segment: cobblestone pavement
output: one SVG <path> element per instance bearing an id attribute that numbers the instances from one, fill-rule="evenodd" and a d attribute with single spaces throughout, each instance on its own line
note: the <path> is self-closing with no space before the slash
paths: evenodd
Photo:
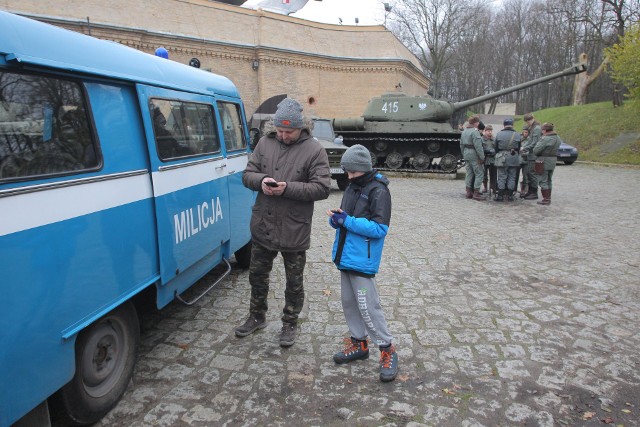
<path id="1" fill-rule="evenodd" d="M 248 271 L 236 271 L 193 308 L 174 303 L 162 311 L 143 316 L 142 344 L 134 379 L 121 402 L 97 425 L 102 426 L 279 426 L 329 426 L 338 425 L 393 426 L 557 426 L 640 425 L 640 222 L 640 170 L 575 164 L 556 168 L 552 203 L 548 208 L 523 200 L 508 204 L 465 200 L 463 181 L 407 178 L 390 178 L 394 212 L 378 281 L 382 301 L 400 356 L 400 376 L 392 383 L 379 383 L 376 347 L 368 360 L 338 366 L 330 359 L 348 333 L 341 310 L 338 272 L 330 261 L 333 232 L 326 223 L 325 210 L 339 205 L 341 194 L 336 187 L 329 199 L 318 203 L 305 276 L 306 302 L 300 321 L 301 331 L 294 346 L 284 350 L 278 343 L 283 296 L 284 273 L 281 258 L 276 261 L 269 300 L 268 327 L 245 338 L 235 338 L 233 331 L 248 315 Z"/>

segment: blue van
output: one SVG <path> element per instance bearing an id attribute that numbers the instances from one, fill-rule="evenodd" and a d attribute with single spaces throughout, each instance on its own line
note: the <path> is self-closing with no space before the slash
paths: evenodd
<path id="1" fill-rule="evenodd" d="M 0 294 L 0 426 L 8 426 L 19 420 L 30 426 L 48 418 L 49 406 L 65 425 L 93 424 L 117 404 L 131 379 L 139 337 L 138 317 L 131 298 L 152 289 L 159 309 L 177 298 L 188 304 L 194 303 L 182 294 L 216 265 L 231 267 L 229 261 L 234 254 L 239 265 L 247 266 L 250 254 L 249 221 L 255 194 L 242 185 L 241 178 L 249 153 L 245 111 L 237 89 L 229 79 L 114 43 L 97 39 L 0 11 Z"/>

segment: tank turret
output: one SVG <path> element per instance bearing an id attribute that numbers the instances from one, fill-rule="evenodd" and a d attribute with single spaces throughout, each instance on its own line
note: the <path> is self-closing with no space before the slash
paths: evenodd
<path id="1" fill-rule="evenodd" d="M 463 164 L 459 146 L 460 131 L 453 128 L 449 123 L 454 113 L 469 106 L 554 79 L 586 71 L 586 64 L 580 63 L 556 73 L 465 101 L 455 103 L 424 96 L 409 96 L 403 93 L 388 93 L 370 100 L 362 116 L 357 118 L 334 119 L 334 130 L 344 138 L 344 145 L 362 144 L 371 151 L 373 164 L 380 169 L 402 170 L 416 172 L 453 172 Z"/>

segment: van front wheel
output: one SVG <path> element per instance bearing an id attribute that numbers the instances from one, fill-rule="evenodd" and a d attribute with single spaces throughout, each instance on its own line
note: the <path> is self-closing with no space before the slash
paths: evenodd
<path id="1" fill-rule="evenodd" d="M 114 408 L 124 393 L 132 377 L 140 335 L 138 318 L 133 305 L 129 300 L 106 315 L 81 332 L 77 338 L 75 350 L 76 359 L 75 364 L 76 371 L 73 379 L 51 397 L 52 416 L 66 425 L 85 425 L 95 423 Z"/>

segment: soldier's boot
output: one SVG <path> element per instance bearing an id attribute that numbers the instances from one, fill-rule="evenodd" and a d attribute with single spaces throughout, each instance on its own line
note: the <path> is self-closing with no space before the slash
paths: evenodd
<path id="1" fill-rule="evenodd" d="M 544 205 L 550 205 L 551 203 L 551 191 L 549 188 L 548 190 L 542 189 L 541 191 L 543 199 L 537 202 L 537 204 Z"/>
<path id="2" fill-rule="evenodd" d="M 472 196 L 473 200 L 482 201 L 484 201 L 485 200 L 485 196 L 484 196 L 480 193 L 480 189 L 475 189 Z"/>
<path id="3" fill-rule="evenodd" d="M 520 185 L 520 192 L 519 196 L 520 198 L 524 198 L 528 193 L 528 185 L 523 182 L 521 182 Z"/>
<path id="4" fill-rule="evenodd" d="M 466 198 L 469 199 L 473 198 L 473 189 L 469 187 L 466 187 Z"/>
<path id="5" fill-rule="evenodd" d="M 487 185 L 488 179 L 485 174 L 485 179 L 484 177 L 483 182 L 482 193 L 487 193 Z"/>
<path id="6" fill-rule="evenodd" d="M 494 200 L 497 202 L 503 202 L 504 200 L 504 190 L 502 189 L 498 189 L 497 193 Z"/>
<path id="7" fill-rule="evenodd" d="M 507 198 L 507 200 L 511 202 L 514 201 L 514 196 L 515 190 L 508 189 L 506 194 Z"/>
<path id="8" fill-rule="evenodd" d="M 534 200 L 538 199 L 538 189 L 537 187 L 535 188 L 531 188 L 528 193 L 524 198 L 526 200 Z"/>

